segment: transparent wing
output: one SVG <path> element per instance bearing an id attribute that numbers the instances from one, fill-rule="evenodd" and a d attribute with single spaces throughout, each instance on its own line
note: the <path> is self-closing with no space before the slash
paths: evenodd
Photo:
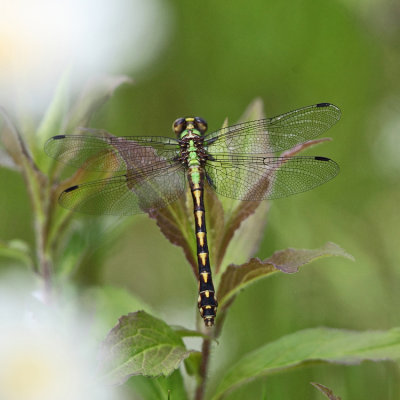
<path id="1" fill-rule="evenodd" d="M 116 137 L 104 131 L 96 130 L 88 130 L 91 134 L 81 135 L 60 135 L 50 138 L 45 145 L 45 152 L 51 157 L 70 165 L 88 170 L 95 171 L 124 172 L 129 169 L 135 168 L 139 169 L 156 162 L 160 160 L 173 160 L 179 153 L 179 146 L 177 140 L 171 138 L 161 137 Z"/>
<path id="2" fill-rule="evenodd" d="M 207 149 L 211 154 L 220 153 L 256 153 L 269 154 L 292 148 L 299 143 L 303 143 L 323 133 L 336 123 L 340 118 L 340 109 L 333 105 L 328 103 L 322 103 L 306 107 L 272 118 L 253 121 L 243 123 L 224 128 L 209 134 L 205 137 L 204 144 Z"/>
<path id="3" fill-rule="evenodd" d="M 163 208 L 180 197 L 185 192 L 185 171 L 182 165 L 177 164 L 175 165 L 167 165 L 163 168 L 159 168 L 155 171 L 150 170 L 153 167 L 144 168 L 138 173 L 131 170 L 125 175 L 117 176 L 74 186 L 63 191 L 59 198 L 60 205 L 71 210 L 89 214 L 127 215 L 146 212 L 152 209 Z"/>
<path id="4" fill-rule="evenodd" d="M 268 157 L 225 154 L 218 154 L 213 161 L 208 160 L 205 168 L 207 180 L 217 193 L 223 196 L 241 200 L 258 201 L 284 197 L 310 190 L 334 178 L 339 172 L 339 165 L 332 160 L 324 157 Z"/>

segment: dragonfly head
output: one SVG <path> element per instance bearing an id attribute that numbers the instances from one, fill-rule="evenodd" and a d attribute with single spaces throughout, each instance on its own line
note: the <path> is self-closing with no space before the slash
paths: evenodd
<path id="1" fill-rule="evenodd" d="M 179 138 L 181 134 L 186 130 L 196 130 L 202 135 L 206 132 L 208 127 L 207 123 L 203 118 L 197 117 L 189 117 L 185 118 L 178 118 L 173 124 L 173 130 Z"/>

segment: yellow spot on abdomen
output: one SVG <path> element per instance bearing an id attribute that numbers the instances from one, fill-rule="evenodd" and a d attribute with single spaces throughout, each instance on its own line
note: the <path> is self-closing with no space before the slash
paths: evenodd
<path id="1" fill-rule="evenodd" d="M 201 204 L 201 191 L 199 190 L 197 190 L 193 192 L 196 202 L 196 206 L 200 206 Z"/>
<path id="2" fill-rule="evenodd" d="M 206 264 L 206 262 L 208 254 L 206 253 L 199 253 L 198 255 L 201 260 L 203 266 L 207 265 Z"/>
<path id="3" fill-rule="evenodd" d="M 197 234 L 196 235 L 199 240 L 199 242 L 200 246 L 204 246 L 204 244 L 205 232 L 197 232 Z"/>
<path id="4" fill-rule="evenodd" d="M 202 278 L 204 283 L 207 283 L 208 279 L 208 272 L 203 272 L 202 274 L 201 272 Z"/>
<path id="5" fill-rule="evenodd" d="M 202 227 L 202 223 L 203 211 L 196 211 L 195 213 L 197 221 L 197 225 L 201 228 Z"/>

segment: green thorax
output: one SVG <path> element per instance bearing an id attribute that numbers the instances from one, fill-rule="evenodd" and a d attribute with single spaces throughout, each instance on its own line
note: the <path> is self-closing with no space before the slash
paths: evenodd
<path id="1" fill-rule="evenodd" d="M 180 138 L 181 139 L 185 139 L 183 138 L 189 137 L 194 135 L 199 136 L 201 136 L 201 132 L 196 129 L 189 129 L 191 130 L 186 129 L 181 133 Z"/>
<path id="2" fill-rule="evenodd" d="M 201 165 L 197 150 L 195 143 L 195 139 L 202 135 L 198 130 L 194 129 L 190 129 L 188 130 L 184 130 L 181 135 L 181 140 L 185 140 L 187 143 L 187 154 L 186 158 L 189 169 L 188 173 L 191 179 L 194 184 L 200 183 L 201 177 L 200 169 Z"/>

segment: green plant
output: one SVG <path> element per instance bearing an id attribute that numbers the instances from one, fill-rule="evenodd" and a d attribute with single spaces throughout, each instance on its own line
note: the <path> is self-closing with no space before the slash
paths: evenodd
<path id="1" fill-rule="evenodd" d="M 215 329 L 206 329 L 198 317 L 197 330 L 174 327 L 144 311 L 132 312 L 122 316 L 103 342 L 100 354 L 99 377 L 112 384 L 122 384 L 135 375 L 134 391 L 141 393 L 143 398 L 166 398 L 170 389 L 172 399 L 188 399 L 180 369 L 183 362 L 187 373 L 196 383 L 194 398 L 200 400 L 205 397 L 211 349 L 217 342 L 236 296 L 255 281 L 280 273 L 297 273 L 300 267 L 318 258 L 332 256 L 352 257 L 334 243 L 327 243 L 317 250 L 289 249 L 277 251 L 264 261 L 254 257 L 264 228 L 269 206 L 269 202 L 241 202 L 219 198 L 211 191 L 206 191 L 205 200 L 211 259 L 216 283 L 219 306 Z M 35 246 L 33 250 L 20 241 L 1 242 L 0 252 L 19 259 L 33 269 L 42 280 L 44 299 L 51 304 L 63 282 L 70 280 L 87 252 L 103 243 L 101 232 L 107 229 L 107 249 L 123 231 L 128 223 L 102 218 L 88 222 L 73 218 L 73 213 L 60 208 L 57 203 L 57 196 L 60 191 L 79 182 L 86 177 L 87 172 L 79 170 L 69 177 L 65 167 L 46 157 L 42 151 L 45 140 L 57 133 L 71 132 L 78 127 L 88 126 L 92 116 L 106 101 L 119 85 L 129 81 L 126 77 L 114 77 L 94 82 L 85 90 L 72 108 L 68 107 L 67 78 L 61 83 L 54 100 L 37 131 L 30 138 L 29 145 L 3 110 L 2 114 L 4 122 L 1 139 L 5 151 L 10 158 L 7 165 L 19 170 L 25 180 L 34 213 Z M 384 332 L 356 332 L 324 328 L 314 328 L 293 333 L 271 342 L 244 356 L 225 372 L 214 391 L 207 394 L 207 398 L 220 399 L 236 388 L 253 379 L 314 362 L 326 362 L 352 364 L 367 360 L 382 360 L 398 358 L 400 353 L 400 330 L 394 329 Z M 149 217 L 155 220 L 162 233 L 172 243 L 182 248 L 188 263 L 196 277 L 197 269 L 192 210 L 185 196 L 166 208 L 148 213 Z M 263 117 L 263 104 L 257 99 L 249 107 L 240 120 L 259 119 Z M 307 142 L 285 152 L 285 156 L 290 157 L 309 147 L 330 139 L 320 139 Z M 202 343 L 200 352 L 187 349 L 183 337 L 199 337 Z M 104 298 L 114 298 L 122 295 L 111 290 L 108 297 L 103 292 Z M 136 306 L 135 301 L 130 298 L 132 309 Z M 322 392 L 330 395 L 328 389 Z"/>

